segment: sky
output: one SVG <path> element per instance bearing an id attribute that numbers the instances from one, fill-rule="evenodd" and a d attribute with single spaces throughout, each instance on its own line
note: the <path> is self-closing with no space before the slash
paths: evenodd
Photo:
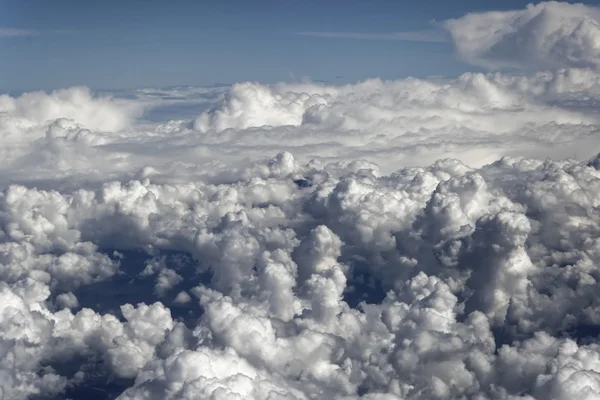
<path id="1" fill-rule="evenodd" d="M 205 2 L 0 0 L 0 52 L 0 399 L 181 400 L 549 400 L 600 400 L 600 6 L 562 2 L 535 3 L 344 1 Z"/>
<path id="2" fill-rule="evenodd" d="M 351 82 L 375 76 L 386 78 L 438 75 L 455 76 L 472 68 L 453 56 L 453 47 L 426 34 L 416 35 L 417 40 L 341 38 L 303 35 L 297 33 L 347 33 L 388 36 L 397 33 L 435 31 L 432 22 L 459 17 L 467 12 L 525 7 L 526 1 L 485 2 L 472 0 L 456 2 L 429 0 L 415 2 L 386 0 L 364 1 L 353 0 L 307 1 L 247 1 L 231 0 L 214 2 L 179 0 L 175 2 L 147 0 L 89 2 L 73 0 L 0 0 L 0 29 L 6 29 L 0 37 L 0 46 L 3 56 L 0 62 L 0 90 L 13 93 L 38 89 L 46 90 L 83 84 L 94 89 L 118 89 L 155 86 L 190 85 L 205 85 L 253 80 L 264 82 L 299 80 L 307 77 L 336 83 Z"/>

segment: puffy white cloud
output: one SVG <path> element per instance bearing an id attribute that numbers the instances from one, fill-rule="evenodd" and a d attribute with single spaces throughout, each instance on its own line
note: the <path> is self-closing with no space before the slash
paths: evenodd
<path id="1" fill-rule="evenodd" d="M 179 89 L 141 92 L 126 99 L 93 96 L 84 89 L 69 89 L 65 93 L 84 93 L 73 104 L 55 99 L 63 95 L 34 93 L 15 98 L 4 96 L 7 106 L 3 117 L 6 122 L 0 129 L 7 139 L 0 149 L 0 185 L 18 182 L 45 188 L 72 190 L 106 181 L 150 178 L 160 182 L 184 182 L 200 177 L 209 182 L 221 182 L 229 173 L 233 179 L 251 163 L 287 150 L 302 162 L 313 160 L 350 163 L 360 159 L 378 163 L 381 172 L 388 173 L 405 166 L 426 166 L 441 158 L 453 157 L 475 167 L 492 162 L 505 155 L 584 159 L 593 155 L 592 146 L 599 121 L 595 111 L 600 99 L 600 81 L 598 73 L 589 69 L 566 69 L 523 76 L 500 74 L 467 73 L 455 79 L 401 79 L 393 81 L 374 79 L 351 85 L 335 86 L 309 83 L 265 85 L 254 83 L 237 84 L 231 87 L 206 90 Z M 137 119 L 134 110 L 145 109 L 146 113 Z M 46 99 L 27 102 L 23 100 L 31 97 Z M 199 115 L 193 120 L 192 105 Z M 167 114 L 178 119 L 166 120 Z M 41 107 L 48 102 L 55 105 Z"/>
<path id="2" fill-rule="evenodd" d="M 79 307 L 79 303 L 77 297 L 71 292 L 67 292 L 69 293 L 64 293 L 57 296 L 56 298 L 56 302 L 59 307 L 64 308 L 74 309 Z"/>
<path id="3" fill-rule="evenodd" d="M 44 379 L 63 383 L 53 389 L 85 386 L 94 374 L 87 368 L 102 359 L 105 374 L 137 379 L 121 398 L 186 398 L 198 394 L 266 399 L 270 394 L 293 399 L 318 397 L 348 399 L 360 397 L 425 398 L 568 398 L 578 392 L 596 396 L 597 344 L 579 343 L 598 322 L 595 297 L 597 250 L 595 208 L 600 176 L 592 163 L 506 158 L 476 171 L 456 161 L 442 161 L 426 168 L 408 168 L 384 177 L 358 166 L 300 164 L 289 154 L 282 154 L 270 161 L 250 167 L 262 176 L 233 182 L 213 185 L 203 183 L 153 184 L 146 180 L 63 194 L 13 186 L 5 191 L 5 198 L 20 198 L 28 208 L 13 200 L 4 202 L 3 240 L 17 251 L 19 242 L 28 252 L 2 259 L 4 269 L 22 272 L 4 280 L 5 308 L 12 310 L 5 321 L 3 349 L 18 355 L 22 343 L 36 349 L 19 363 L 23 382 L 2 385 L 5 392 L 18 399 L 44 390 Z M 154 291 L 167 303 L 120 306 L 121 319 L 86 308 L 78 294 L 61 290 L 113 278 L 111 274 L 82 279 L 90 268 L 57 270 L 47 267 L 66 255 L 80 254 L 90 261 L 103 254 L 89 242 L 120 249 L 147 249 L 151 253 L 135 280 L 149 279 L 148 295 Z M 175 309 L 203 309 L 200 320 L 188 320 L 189 327 L 174 321 L 168 304 Z M 357 307 L 350 297 L 368 293 L 370 283 L 359 280 L 365 274 L 385 292 Z M 164 256 L 151 256 L 160 250 L 191 253 L 198 263 L 187 264 Z M 111 273 L 127 274 L 133 263 L 121 254 Z M 77 376 L 63 373 L 62 364 L 76 361 Z M 56 366 L 41 377 L 33 372 L 41 365 Z M 170 287 L 190 288 L 196 299 L 178 289 L 171 295 Z M 296 173 L 313 186 L 294 184 Z M 52 311 L 50 299 L 63 310 Z M 20 210 L 36 210 L 30 217 Z M 124 282 L 132 290 L 136 280 Z"/>
<path id="4" fill-rule="evenodd" d="M 471 13 L 459 18 L 445 21 L 441 24 L 449 33 L 459 55 L 469 63 L 493 69 L 511 67 L 531 69 L 560 68 L 571 67 L 598 68 L 600 64 L 600 10 L 597 6 L 550 1 L 536 4 L 529 4 L 525 9 L 519 10 Z"/>
<path id="5" fill-rule="evenodd" d="M 298 93 L 278 90 L 256 83 L 244 83 L 233 85 L 227 94 L 220 108 L 201 114 L 194 122 L 194 128 L 200 131 L 206 131 L 210 129 L 215 129 L 219 131 L 230 128 L 243 129 L 255 126 L 263 126 L 268 125 L 275 126 L 296 125 L 300 124 L 305 110 L 312 106 L 325 103 L 328 97 L 318 92 L 318 87 L 310 88 L 306 91 Z"/>
<path id="6" fill-rule="evenodd" d="M 335 86 L 308 84 L 282 84 L 269 86 L 253 83 L 234 86 L 223 102 L 204 112 L 195 120 L 194 127 L 201 132 L 193 141 L 210 147 L 210 152 L 202 152 L 203 157 L 211 157 L 212 151 L 222 151 L 221 159 L 229 159 L 226 149 L 242 149 L 245 155 L 273 148 L 285 149 L 306 160 L 317 157 L 330 161 L 365 159 L 377 162 L 387 173 L 405 165 L 426 165 L 449 155 L 474 166 L 479 166 L 495 160 L 504 155 L 537 156 L 541 155 L 587 157 L 585 149 L 592 142 L 591 135 L 598 123 L 598 117 L 592 110 L 598 99 L 598 73 L 585 69 L 571 69 L 525 76 L 467 73 L 454 80 L 433 80 L 405 79 L 394 81 L 369 80 L 355 85 Z"/>
<path id="7" fill-rule="evenodd" d="M 522 75 L 467 73 L 455 79 L 370 80 L 349 85 L 243 83 L 231 87 L 151 89 L 130 92 L 127 99 L 97 97 L 84 89 L 0 97 L 0 132 L 7 140 L 0 158 L 0 393 L 2 398 L 86 398 L 89 390 L 124 399 L 322 399 L 355 400 L 443 399 L 512 400 L 592 398 L 600 397 L 600 303 L 597 298 L 600 256 L 600 164 L 597 145 L 600 75 L 592 68 L 570 68 Z M 529 7 L 517 20 L 506 23 L 507 13 L 485 15 L 502 25 L 512 23 L 518 35 L 529 35 L 536 17 L 549 44 L 573 48 L 583 57 L 589 55 L 560 35 L 548 34 L 549 24 L 561 12 L 568 23 L 586 6 L 548 3 Z M 483 16 L 471 15 L 462 20 L 469 29 Z"/>
<path id="8" fill-rule="evenodd" d="M 195 351 L 185 350 L 162 361 L 157 361 L 141 374 L 135 386 L 124 392 L 118 399 L 192 399 L 200 397 L 221 400 L 238 398 L 263 400 L 272 399 L 286 399 L 295 400 L 308 399 L 298 391 L 286 386 L 284 381 L 279 382 L 256 369 L 232 350 L 216 350 L 201 348 Z"/>
<path id="9" fill-rule="evenodd" d="M 90 129 L 105 131 L 113 131 L 121 129 L 127 126 L 138 111 L 135 104 L 109 97 L 93 97 L 91 91 L 85 87 L 73 87 L 68 89 L 57 90 L 50 93 L 40 92 L 27 93 L 15 98 L 4 94 L 0 96 L 0 114 L 2 118 L 3 128 L 12 126 L 30 128 L 61 118 L 71 119 Z"/>

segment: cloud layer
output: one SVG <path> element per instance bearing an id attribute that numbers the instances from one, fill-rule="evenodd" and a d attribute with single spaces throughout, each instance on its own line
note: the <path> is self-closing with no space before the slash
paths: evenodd
<path id="1" fill-rule="evenodd" d="M 250 82 L 204 88 L 143 89 L 101 96 L 83 87 L 0 98 L 0 399 L 40 398 L 154 399 L 367 400 L 466 399 L 479 400 L 600 399 L 600 305 L 598 298 L 600 251 L 600 162 L 599 133 L 600 75 L 591 63 L 587 68 L 561 68 L 524 74 L 467 73 L 455 79 L 372 80 L 340 86 L 304 82 L 269 85 Z M 499 21 L 497 36 L 508 23 L 520 35 L 545 35 L 589 59 L 570 41 L 529 25 L 537 17 L 546 28 L 559 13 L 569 24 L 586 6 L 545 3 L 517 12 L 465 16 L 462 28 L 482 27 L 481 17 Z M 567 53 L 548 52 L 569 67 Z M 478 49 L 490 43 L 484 35 Z"/>
<path id="2" fill-rule="evenodd" d="M 152 176 L 156 179 L 187 179 L 191 176 L 213 176 L 282 151 L 292 152 L 303 163 L 313 159 L 329 162 L 368 160 L 378 164 L 381 172 L 386 174 L 404 166 L 425 166 L 441 158 L 455 158 L 475 167 L 495 161 L 503 155 L 587 159 L 597 151 L 595 135 L 599 119 L 596 109 L 600 99 L 600 76 L 592 69 L 564 69 L 525 75 L 467 73 L 455 79 L 405 79 L 390 81 L 374 79 L 350 85 L 336 86 L 312 83 L 295 83 L 268 85 L 250 82 L 214 88 L 176 88 L 165 90 L 145 90 L 109 97 L 91 94 L 86 88 L 75 88 L 49 93 L 28 93 L 16 98 L 5 95 L 0 96 L 0 132 L 4 139 L 0 164 L 0 184 L 29 182 L 47 187 L 61 183 L 77 186 L 83 182 Z M 166 119 L 170 114 L 179 119 Z"/>
<path id="3" fill-rule="evenodd" d="M 2 350 L 8 363 L 2 367 L 4 396 L 23 399 L 32 394 L 76 391 L 99 375 L 136 380 L 120 399 L 236 397 L 259 399 L 360 398 L 572 398 L 587 392 L 591 398 L 599 395 L 600 350 L 593 341 L 598 324 L 596 285 L 599 174 L 595 159 L 588 163 L 543 161 L 507 157 L 478 170 L 447 159 L 426 168 L 408 168 L 377 178 L 367 165 L 330 164 L 319 168 L 298 162 L 288 152 L 248 168 L 231 184 L 153 184 L 149 181 L 110 182 L 97 189 L 62 193 L 12 186 L 3 192 L 0 203 L 2 219 Z M 138 285 L 161 302 L 121 304 L 115 314 L 92 310 L 86 291 L 121 274 L 131 274 L 133 249 L 140 249 L 145 268 L 124 285 L 133 293 Z M 172 312 L 185 305 L 202 310 L 199 319 L 174 318 Z M 191 258 L 189 263 L 179 261 L 175 254 Z M 123 290 L 116 281 L 108 288 Z"/>

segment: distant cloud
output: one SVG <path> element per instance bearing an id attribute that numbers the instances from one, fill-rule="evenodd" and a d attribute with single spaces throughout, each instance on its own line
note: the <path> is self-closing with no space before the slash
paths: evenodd
<path id="1" fill-rule="evenodd" d="M 41 33 L 38 31 L 29 29 L 7 28 L 0 28 L 0 38 L 7 37 L 30 37 L 37 36 Z"/>
<path id="2" fill-rule="evenodd" d="M 296 34 L 300 36 L 305 36 L 325 38 L 350 39 L 367 40 L 389 40 L 402 41 L 425 42 L 447 42 L 448 40 L 444 34 L 436 30 L 424 30 L 420 31 L 399 32 L 377 33 L 340 32 L 325 32 L 307 31 L 297 32 Z"/>
<path id="3" fill-rule="evenodd" d="M 460 18 L 443 21 L 441 27 L 447 31 L 458 55 L 466 62 L 490 69 L 516 68 L 528 70 L 567 68 L 600 68 L 600 8 L 588 5 L 553 2 L 543 2 L 535 5 L 530 5 L 523 9 L 498 12 L 470 13 Z"/>

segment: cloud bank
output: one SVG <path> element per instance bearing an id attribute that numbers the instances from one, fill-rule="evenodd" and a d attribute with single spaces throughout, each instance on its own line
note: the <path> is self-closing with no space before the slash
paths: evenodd
<path id="1" fill-rule="evenodd" d="M 42 398 L 138 399 L 383 400 L 448 399 L 511 400 L 600 398 L 600 305 L 598 298 L 600 251 L 600 160 L 599 134 L 600 74 L 593 65 L 520 73 L 467 73 L 455 79 L 370 80 L 342 86 L 309 83 L 264 84 L 249 82 L 205 88 L 146 89 L 102 95 L 81 87 L 0 97 L 0 399 L 14 400 Z M 537 14 L 563 15 L 566 21 L 586 6 L 544 3 L 519 12 L 517 31 Z M 527 27 L 519 35 L 544 33 Z M 501 20 L 511 13 L 485 14 Z M 565 53 L 553 53 L 567 67 Z"/>
<path id="2" fill-rule="evenodd" d="M 244 168 L 251 162 L 267 158 L 276 152 L 287 151 L 303 162 L 318 160 L 322 163 L 368 160 L 377 164 L 381 173 L 388 174 L 402 167 L 428 165 L 441 158 L 454 158 L 476 168 L 506 155 L 587 159 L 597 151 L 595 135 L 599 119 L 595 110 L 600 100 L 600 76 L 592 69 L 564 69 L 525 75 L 467 73 L 455 79 L 403 79 L 392 81 L 376 79 L 340 86 L 311 83 L 292 83 L 269 85 L 251 82 L 213 88 L 177 88 L 162 90 L 150 89 L 112 96 L 94 95 L 84 88 L 72 88 L 48 94 L 32 92 L 15 98 L 4 95 L 0 98 L 0 131 L 5 139 L 0 160 L 0 184 L 16 182 L 51 188 L 60 183 L 74 188 L 83 182 L 142 177 L 184 181 L 195 175 L 211 181 L 232 168 Z M 171 114 L 179 119 L 164 119 Z"/>

